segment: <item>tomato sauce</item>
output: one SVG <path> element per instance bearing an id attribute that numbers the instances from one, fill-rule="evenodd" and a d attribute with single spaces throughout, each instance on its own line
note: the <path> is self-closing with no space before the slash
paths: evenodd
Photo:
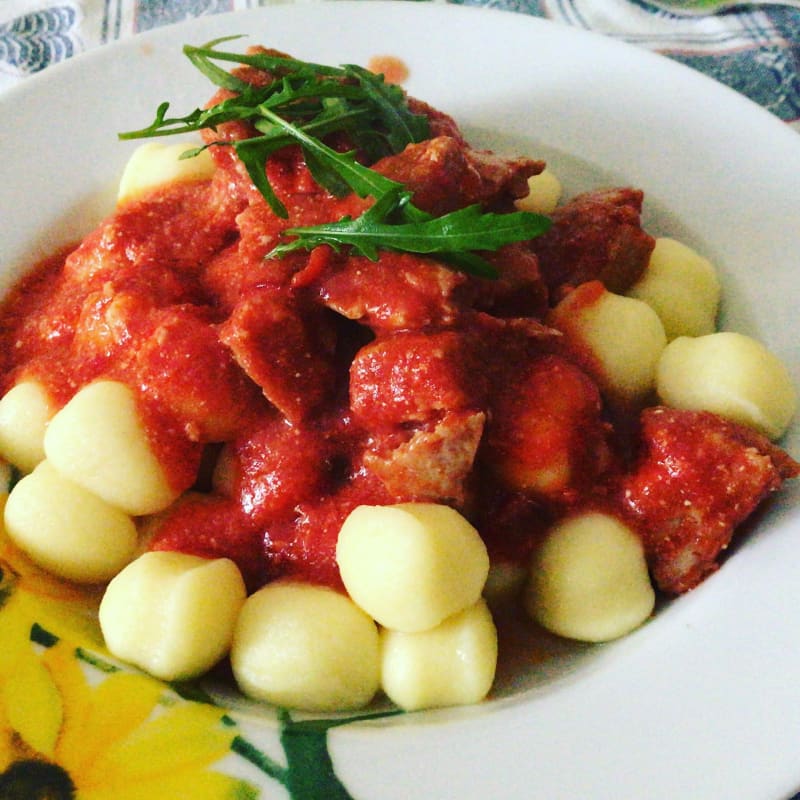
<path id="1" fill-rule="evenodd" d="M 387 55 L 380 55 L 371 57 L 367 65 L 368 69 L 377 74 L 383 74 L 387 83 L 396 84 L 401 84 L 408 79 L 410 72 L 408 67 L 404 61 L 397 56 Z"/>
<path id="2" fill-rule="evenodd" d="M 627 188 L 582 196 L 559 212 L 550 235 L 487 255 L 500 273 L 495 281 L 471 277 L 426 257 L 384 251 L 376 261 L 325 247 L 272 259 L 270 253 L 288 226 L 307 225 L 358 215 L 369 202 L 353 196 L 336 199 L 316 184 L 296 147 L 277 152 L 268 163 L 269 179 L 288 211 L 287 220 L 273 214 L 228 146 L 211 147 L 218 169 L 211 180 L 165 186 L 120 206 L 77 247 L 44 263 L 11 292 L 0 309 L 2 392 L 24 377 L 39 380 L 60 407 L 82 386 L 100 377 L 122 381 L 134 391 L 153 448 L 175 488 L 185 493 L 171 508 L 140 523 L 150 547 L 233 558 L 252 589 L 283 574 L 340 587 L 334 552 L 338 529 L 356 505 L 422 501 L 452 504 L 476 524 L 494 558 L 523 561 L 548 523 L 576 507 L 604 502 L 648 528 L 635 493 L 660 491 L 636 476 L 656 470 L 646 454 L 630 461 L 629 425 L 616 426 L 609 420 L 600 391 L 557 332 L 543 323 L 547 310 L 575 285 L 595 280 L 618 290 L 641 274 L 654 242 L 639 224 L 641 193 Z M 438 212 L 479 202 L 487 210 L 507 210 L 542 164 L 525 158 L 506 159 L 471 149 L 447 116 L 414 101 L 431 119 L 433 138 L 374 165 L 375 170 L 407 182 L 419 207 Z M 740 491 L 762 493 L 795 470 L 767 459 L 761 464 L 775 473 Z M 249 132 L 233 123 L 213 135 L 230 141 Z M 671 550 L 653 545 L 654 558 Z"/>

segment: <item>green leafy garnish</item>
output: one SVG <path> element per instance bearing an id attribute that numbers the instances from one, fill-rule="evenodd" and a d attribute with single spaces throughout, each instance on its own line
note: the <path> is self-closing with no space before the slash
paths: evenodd
<path id="1" fill-rule="evenodd" d="M 547 227 L 539 216 L 522 212 L 503 214 L 484 213 L 477 204 L 437 217 L 430 217 L 422 221 L 393 223 L 389 221 L 397 206 L 396 197 L 388 193 L 355 220 L 346 217 L 338 222 L 306 227 L 293 227 L 285 232 L 298 238 L 274 249 L 271 255 L 281 255 L 302 247 L 308 249 L 321 244 L 327 244 L 337 249 L 343 245 L 348 245 L 371 260 L 377 260 L 379 248 L 422 254 L 441 254 L 447 262 L 465 271 L 484 277 L 497 277 L 493 266 L 472 252 L 476 250 L 494 250 L 501 246 L 524 238 L 530 239 L 541 234 Z M 457 258 L 471 254 L 471 259 Z"/>
<path id="2" fill-rule="evenodd" d="M 306 134 L 306 141 L 317 141 L 336 132 L 346 133 L 365 159 L 371 162 L 400 151 L 409 143 L 423 141 L 431 135 L 427 116 L 410 112 L 401 88 L 384 83 L 383 77 L 356 66 L 331 67 L 270 54 L 239 54 L 216 50 L 217 45 L 238 36 L 211 41 L 202 47 L 184 45 L 184 52 L 192 63 L 217 86 L 239 93 L 207 109 L 196 109 L 181 117 L 168 117 L 169 103 L 160 104 L 152 123 L 144 128 L 119 134 L 122 140 L 191 133 L 206 129 L 214 130 L 225 122 L 240 121 L 251 123 L 260 135 L 231 143 L 257 186 L 276 214 L 285 218 L 287 213 L 268 185 L 264 170 L 266 161 L 273 152 L 298 142 L 298 130 Z M 337 169 L 315 170 L 316 159 L 301 142 L 310 170 L 319 184 L 336 196 L 342 196 L 350 190 Z M 216 65 L 213 60 L 233 62 L 259 69 L 274 77 L 265 87 L 251 85 Z"/>
<path id="3" fill-rule="evenodd" d="M 200 47 L 185 45 L 184 54 L 214 84 L 237 94 L 207 109 L 195 109 L 184 116 L 168 117 L 169 103 L 161 103 L 150 126 L 119 134 L 122 140 L 196 132 L 236 120 L 250 123 L 259 135 L 231 142 L 214 142 L 234 147 L 254 184 L 277 216 L 288 218 L 288 212 L 270 184 L 265 163 L 273 153 L 289 145 L 299 145 L 310 172 L 319 185 L 338 198 L 353 192 L 363 198 L 372 197 L 375 203 L 356 219 L 345 218 L 329 224 L 288 228 L 284 233 L 293 239 L 275 248 L 269 255 L 273 257 L 326 244 L 336 249 L 346 246 L 375 261 L 381 248 L 420 254 L 433 254 L 453 268 L 484 277 L 497 277 L 496 270 L 478 251 L 493 251 L 509 243 L 528 240 L 545 232 L 551 224 L 547 217 L 526 212 L 488 213 L 476 205 L 436 217 L 414 206 L 410 190 L 364 165 L 401 151 L 409 144 L 423 141 L 431 136 L 428 117 L 411 111 L 401 88 L 384 82 L 383 77 L 355 65 L 331 67 L 266 53 L 239 54 L 216 49 L 219 44 L 239 37 L 225 37 Z M 273 77 L 265 86 L 252 85 L 213 62 L 230 62 L 257 68 Z M 344 133 L 356 150 L 342 153 L 326 145 L 322 140 L 334 133 Z M 185 155 L 192 156 L 204 148 L 198 148 Z"/>

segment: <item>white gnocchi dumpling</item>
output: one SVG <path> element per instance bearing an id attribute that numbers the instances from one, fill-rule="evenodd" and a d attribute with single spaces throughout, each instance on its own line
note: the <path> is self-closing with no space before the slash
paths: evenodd
<path id="1" fill-rule="evenodd" d="M 704 410 L 752 427 L 771 439 L 777 439 L 785 432 L 797 408 L 797 393 L 788 370 L 781 360 L 757 340 L 737 332 L 720 332 L 697 338 L 679 337 L 668 345 L 659 361 L 657 377 L 657 392 L 663 402 L 672 407 L 689 410 Z"/>
<path id="2" fill-rule="evenodd" d="M 529 615 L 547 630 L 564 637 L 591 642 L 607 641 L 623 636 L 641 625 L 652 613 L 655 602 L 655 593 L 651 583 L 641 541 L 633 531 L 614 516 L 598 512 L 585 512 L 566 519 L 552 528 L 532 558 L 530 578 L 524 597 L 525 608 Z"/>
<path id="3" fill-rule="evenodd" d="M 484 600 L 479 600 L 471 606 L 448 618 L 432 629 L 413 633 L 408 633 L 386 629 L 381 630 L 381 684 L 385 693 L 392 701 L 405 710 L 472 704 L 480 701 L 486 697 L 493 683 L 497 665 L 498 645 L 497 633 L 490 610 Z"/>
<path id="4" fill-rule="evenodd" d="M 131 155 L 122 173 L 118 189 L 118 204 L 135 198 L 156 187 L 169 183 L 198 181 L 207 179 L 213 176 L 215 169 L 214 161 L 208 150 L 203 150 L 191 157 L 181 158 L 184 153 L 195 148 L 197 144 L 185 143 L 164 144 L 159 142 L 149 142 L 139 146 Z"/>
<path id="5" fill-rule="evenodd" d="M 45 389 L 40 382 L 32 379 L 26 379 L 13 386 L 0 400 L 0 455 L 24 472 L 31 472 L 37 464 L 44 460 L 44 438 L 46 427 L 56 411 L 55 405 Z"/>
<path id="6" fill-rule="evenodd" d="M 137 545 L 137 531 L 132 519 L 125 513 L 64 476 L 45 460 L 16 484 L 8 497 L 4 513 L 5 528 L 8 535 L 36 564 L 56 575 L 80 583 L 99 583 L 112 579 L 134 556 Z"/>
<path id="7" fill-rule="evenodd" d="M 562 185 L 558 176 L 547 166 L 542 172 L 529 178 L 527 182 L 529 191 L 526 196 L 515 201 L 515 205 L 518 210 L 542 214 L 551 214 L 557 207 L 562 197 Z"/>
<path id="8" fill-rule="evenodd" d="M 667 341 L 663 324 L 654 310 L 644 301 L 610 292 L 598 281 L 590 281 L 579 286 L 568 294 L 553 310 L 549 321 L 556 329 L 561 330 L 572 345 L 586 357 L 588 369 L 600 386 L 609 396 L 624 403 L 641 402 L 655 387 L 656 366 Z"/>
<path id="9" fill-rule="evenodd" d="M 380 686 L 379 634 L 374 621 L 345 595 L 330 588 L 305 583 L 282 581 L 269 584 L 248 597 L 237 620 L 230 657 L 235 681 L 245 695 L 283 707 L 313 711 L 336 711 L 363 707 L 373 698 Z"/>
<path id="10" fill-rule="evenodd" d="M 685 244 L 671 238 L 663 237 L 657 239 L 646 270 L 642 276 L 627 292 L 628 296 L 643 300 L 655 310 L 663 324 L 668 340 L 681 336 L 700 336 L 715 332 L 721 291 L 721 286 L 714 265 Z"/>
<path id="11" fill-rule="evenodd" d="M 52 418 L 45 433 L 44 448 L 49 462 L 67 478 L 93 492 L 110 504 L 134 516 L 155 513 L 165 508 L 177 498 L 179 492 L 172 487 L 162 467 L 150 446 L 146 431 L 139 416 L 133 392 L 124 383 L 108 380 L 99 380 L 85 386 Z"/>
<path id="12" fill-rule="evenodd" d="M 386 506 L 359 506 L 350 513 L 340 530 L 336 550 L 336 557 L 342 579 L 349 595 L 368 614 L 385 627 L 407 632 L 421 631 L 434 627 L 447 617 L 475 603 L 480 597 L 489 569 L 489 559 L 485 544 L 476 530 L 463 516 L 448 506 L 429 503 L 405 503 Z"/>
<path id="13" fill-rule="evenodd" d="M 112 579 L 105 591 L 99 610 L 99 620 L 106 644 L 112 654 L 163 680 L 185 680 L 202 675 L 228 653 L 232 642 L 234 626 L 246 597 L 245 585 L 239 570 L 230 559 L 208 559 L 177 552 L 145 552 L 129 564 Z"/>

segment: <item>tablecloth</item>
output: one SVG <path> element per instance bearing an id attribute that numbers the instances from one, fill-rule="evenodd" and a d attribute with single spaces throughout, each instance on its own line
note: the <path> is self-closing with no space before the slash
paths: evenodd
<path id="1" fill-rule="evenodd" d="M 710 75 L 756 101 L 800 132 L 800 9 L 772 5 L 744 6 L 736 11 L 699 18 L 687 18 L 665 12 L 645 0 L 429 0 L 470 5 L 483 5 L 546 18 L 568 25 L 594 30 L 659 52 Z M 157 27 L 176 23 L 191 17 L 249 8 L 287 0 L 82 0 L 3 0 L 0 4 L 0 90 L 77 53 Z"/>

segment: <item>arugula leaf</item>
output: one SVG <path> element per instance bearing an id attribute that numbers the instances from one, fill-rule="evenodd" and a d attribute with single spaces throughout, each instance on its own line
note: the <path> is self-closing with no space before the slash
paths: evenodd
<path id="1" fill-rule="evenodd" d="M 217 44 L 244 38 L 244 34 L 223 37 L 213 40 L 200 47 L 185 45 L 183 49 L 184 53 L 194 53 L 197 58 L 214 59 L 247 65 L 266 72 L 279 72 L 283 74 L 294 74 L 306 78 L 313 79 L 320 75 L 327 76 L 344 75 L 343 69 L 327 65 L 318 64 L 271 53 L 264 53 L 244 54 L 222 51 L 216 49 Z"/>
<path id="2" fill-rule="evenodd" d="M 288 217 L 288 212 L 285 206 L 276 195 L 267 177 L 264 165 L 269 156 L 283 145 L 280 141 L 273 138 L 261 137 L 237 141 L 234 145 L 238 156 L 244 165 L 254 185 L 265 199 L 275 214 L 284 219 Z"/>
<path id="3" fill-rule="evenodd" d="M 262 108 L 263 115 L 288 134 L 300 144 L 306 153 L 310 153 L 322 166 L 335 172 L 339 178 L 345 182 L 350 190 L 362 197 L 372 196 L 377 198 L 387 193 L 404 189 L 403 185 L 384 176 L 364 166 L 357 161 L 353 152 L 339 153 L 326 145 L 318 139 L 309 135 L 302 129 L 291 124 L 270 109 Z M 323 182 L 324 188 L 329 187 Z"/>
<path id="4" fill-rule="evenodd" d="M 401 90 L 397 86 L 386 84 L 382 76 L 377 76 L 364 68 L 354 65 L 345 65 L 345 72 L 356 78 L 368 97 L 374 102 L 387 131 L 387 139 L 394 153 L 400 152 L 410 142 L 420 142 L 429 136 L 429 126 L 426 118 L 420 115 L 412 114 L 405 103 Z"/>
<path id="5" fill-rule="evenodd" d="M 211 129 L 224 122 L 236 119 L 257 125 L 262 119 L 262 108 L 280 109 L 283 117 L 298 124 L 311 123 L 322 114 L 330 131 L 347 129 L 365 131 L 377 128 L 385 144 L 376 158 L 400 150 L 412 141 L 422 141 L 430 135 L 429 124 L 426 115 L 412 113 L 408 108 L 404 93 L 399 88 L 385 84 L 382 77 L 357 67 L 337 68 L 266 53 L 240 54 L 216 50 L 217 45 L 240 37 L 232 36 L 211 41 L 201 47 L 185 45 L 183 50 L 193 65 L 217 86 L 236 92 L 238 96 L 204 110 L 196 109 L 183 117 L 166 119 L 167 104 L 161 104 L 153 122 L 144 128 L 119 134 L 121 139 L 133 139 Z M 274 80 L 266 86 L 255 87 L 216 65 L 215 60 L 248 65 L 271 74 Z M 333 124 L 333 118 L 326 110 L 330 98 L 341 100 L 339 111 L 345 112 L 338 127 Z M 363 124 L 356 129 L 352 124 L 352 115 L 363 117 Z M 303 99 L 312 101 L 305 105 L 300 103 Z"/>
<path id="6" fill-rule="evenodd" d="M 124 140 L 216 129 L 219 125 L 236 120 L 251 124 L 258 135 L 242 140 L 213 142 L 190 152 L 194 155 L 212 144 L 233 146 L 252 181 L 276 215 L 286 219 L 289 213 L 271 185 L 266 170 L 267 161 L 276 150 L 298 144 L 315 182 L 338 198 L 352 192 L 363 198 L 372 197 L 375 202 L 357 219 L 348 218 L 322 225 L 289 228 L 285 233 L 295 238 L 276 247 L 268 256 L 276 257 L 295 250 L 327 244 L 335 248 L 348 246 L 370 259 L 377 259 L 380 248 L 437 256 L 441 261 L 463 271 L 485 277 L 497 277 L 495 269 L 478 252 L 493 251 L 508 243 L 529 240 L 549 229 L 550 219 L 523 211 L 505 214 L 485 213 L 477 204 L 436 218 L 413 205 L 409 189 L 362 164 L 359 157 L 371 163 L 430 137 L 428 116 L 412 112 L 402 89 L 359 66 L 330 67 L 271 53 L 238 54 L 217 49 L 218 45 L 240 37 L 217 38 L 200 47 L 187 45 L 183 49 L 190 62 L 216 85 L 236 94 L 206 109 L 197 108 L 182 117 L 168 117 L 169 103 L 161 103 L 150 126 L 118 134 Z M 273 77 L 265 86 L 254 86 L 217 65 L 215 61 L 236 63 L 260 70 Z M 345 132 L 356 149 L 342 154 L 327 145 L 321 139 L 338 132 Z"/>
<path id="7" fill-rule="evenodd" d="M 216 66 L 211 60 L 210 55 L 219 53 L 214 48 L 219 44 L 241 38 L 240 36 L 230 36 L 216 39 L 208 43 L 203 47 L 197 47 L 189 45 L 184 45 L 183 52 L 197 69 L 216 85 L 237 92 L 246 92 L 248 85 L 245 81 L 240 80 L 228 71 Z"/>
<path id="8" fill-rule="evenodd" d="M 515 212 L 506 214 L 484 213 L 477 204 L 422 222 L 386 223 L 384 203 L 393 203 L 394 197 L 387 195 L 355 220 L 346 218 L 338 222 L 306 227 L 288 228 L 285 233 L 299 238 L 288 245 L 280 245 L 281 252 L 300 247 L 313 247 L 319 244 L 348 245 L 375 261 L 377 247 L 422 254 L 487 250 L 493 251 L 506 244 L 536 237 L 547 229 L 548 223 L 543 217 L 523 212 Z"/>
<path id="9" fill-rule="evenodd" d="M 255 100 L 251 94 L 249 98 L 239 97 L 230 98 L 208 109 L 196 109 L 181 117 L 167 118 L 166 114 L 170 106 L 168 102 L 163 103 L 158 107 L 153 123 L 141 129 L 119 133 L 118 138 L 122 140 L 156 137 L 195 132 L 205 129 L 214 129 L 219 125 L 225 122 L 246 119 Z"/>
<path id="10" fill-rule="evenodd" d="M 325 243 L 337 250 L 345 244 L 372 261 L 377 260 L 379 248 L 421 254 L 443 254 L 465 271 L 487 277 L 496 277 L 496 270 L 472 251 L 493 251 L 506 244 L 536 237 L 549 228 L 549 219 L 524 212 L 504 214 L 484 213 L 477 204 L 441 216 L 413 222 L 392 223 L 385 220 L 398 206 L 398 199 L 393 195 L 387 194 L 356 219 L 345 218 L 337 222 L 305 227 L 288 228 L 285 233 L 296 238 L 275 248 L 270 255 L 280 255 L 302 248 L 309 249 Z M 464 254 L 472 254 L 472 258 L 457 258 Z"/>

